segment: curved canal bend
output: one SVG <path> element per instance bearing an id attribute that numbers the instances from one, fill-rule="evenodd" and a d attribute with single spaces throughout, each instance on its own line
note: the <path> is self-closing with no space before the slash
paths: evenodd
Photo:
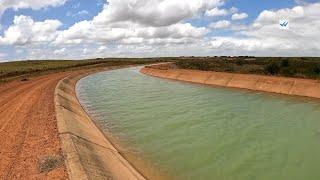
<path id="1" fill-rule="evenodd" d="M 219 179 L 242 180 L 257 179 L 261 180 L 280 179 L 288 180 L 301 179 L 318 179 L 320 175 L 320 128 L 320 102 L 316 100 L 270 94 L 241 90 L 205 86 L 161 79 L 147 76 L 140 73 L 138 67 L 105 72 L 92 75 L 80 80 L 77 86 L 77 92 L 81 102 L 92 117 L 100 122 L 104 129 L 112 134 L 113 138 L 122 145 L 124 154 L 141 170 L 142 162 L 148 162 L 144 167 L 149 166 L 172 179 Z M 149 178 L 154 179 L 157 175 L 142 167 Z"/>

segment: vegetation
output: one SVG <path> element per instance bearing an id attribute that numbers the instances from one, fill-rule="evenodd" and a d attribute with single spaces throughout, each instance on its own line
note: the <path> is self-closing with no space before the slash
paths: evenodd
<path id="1" fill-rule="evenodd" d="M 141 59 L 133 59 L 135 58 L 127 59 L 126 58 L 120 59 L 102 59 L 98 59 L 86 60 L 44 60 L 22 61 L 0 63 L 0 82 L 8 81 L 14 79 L 21 78 L 21 80 L 27 80 L 26 77 L 36 75 L 48 73 L 52 72 L 56 72 L 91 67 L 95 67 L 116 66 L 120 65 L 141 64 L 145 64 L 150 63 L 161 62 L 166 60 L 165 58 L 161 59 L 157 58 Z"/>
<path id="2" fill-rule="evenodd" d="M 126 65 L 133 65 L 172 61 L 175 62 L 176 66 L 180 68 L 201 70 L 208 71 L 231 72 L 236 73 L 243 73 L 268 75 L 294 77 L 320 79 L 320 58 L 312 57 L 252 57 L 248 56 L 234 57 L 229 57 L 225 56 L 223 57 L 186 57 L 172 58 L 168 57 L 160 58 L 110 58 L 102 59 L 102 58 L 87 60 L 44 60 L 22 61 L 0 63 L 0 82 L 9 81 L 15 79 L 19 79 L 25 81 L 31 76 L 56 72 L 80 69 L 82 68 L 99 67 Z"/>
<path id="3" fill-rule="evenodd" d="M 47 172 L 48 172 L 62 165 L 64 161 L 63 157 L 59 155 L 55 155 L 51 156 L 46 156 L 42 157 L 38 163 L 38 170 L 40 173 Z"/>
<path id="4" fill-rule="evenodd" d="M 176 65 L 180 68 L 187 69 L 192 69 L 208 71 L 230 72 L 237 73 L 257 74 L 268 75 L 281 76 L 292 77 L 305 78 L 320 79 L 320 58 L 314 57 L 247 57 L 218 57 L 196 58 L 184 58 L 176 61 Z"/>

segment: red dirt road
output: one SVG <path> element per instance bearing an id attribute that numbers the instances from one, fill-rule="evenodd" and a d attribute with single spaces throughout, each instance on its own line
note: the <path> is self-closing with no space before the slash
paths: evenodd
<path id="1" fill-rule="evenodd" d="M 61 155 L 60 138 L 59 140 L 54 104 L 54 92 L 56 84 L 69 73 L 56 73 L 39 77 L 23 82 L 13 82 L 6 84 L 0 84 L 0 180 L 6 179 L 10 180 L 15 179 L 67 179 L 67 173 L 63 163 L 58 167 L 48 172 L 44 172 L 40 173 L 39 168 L 39 162 L 43 157 L 50 156 Z"/>

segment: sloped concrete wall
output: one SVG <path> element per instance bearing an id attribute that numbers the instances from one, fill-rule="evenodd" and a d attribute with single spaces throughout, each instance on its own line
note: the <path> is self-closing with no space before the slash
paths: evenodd
<path id="1" fill-rule="evenodd" d="M 94 72 L 87 72 L 78 74 L 72 75 L 60 81 L 55 90 L 55 100 L 56 114 L 58 123 L 58 127 L 62 145 L 62 149 L 65 157 L 65 162 L 70 180 L 106 179 L 129 180 L 141 180 L 145 179 L 126 159 L 122 157 L 120 153 L 112 144 L 103 133 L 89 117 L 80 104 L 76 96 L 75 87 L 78 80 L 87 75 Z"/>
<path id="2" fill-rule="evenodd" d="M 152 76 L 170 79 L 183 81 L 204 84 L 209 85 L 213 85 L 226 87 L 239 88 L 252 90 L 269 92 L 283 94 L 301 96 L 316 98 L 320 98 L 320 81 L 316 80 L 294 78 L 276 77 L 258 75 L 248 74 L 240 74 L 206 71 L 189 70 L 181 69 L 172 69 L 168 66 L 166 67 L 163 63 L 160 69 L 155 65 L 142 68 L 139 72 Z"/>

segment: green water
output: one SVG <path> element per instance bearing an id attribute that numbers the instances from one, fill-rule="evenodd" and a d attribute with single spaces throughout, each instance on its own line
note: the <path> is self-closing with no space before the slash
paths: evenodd
<path id="1" fill-rule="evenodd" d="M 320 180 L 320 102 L 315 100 L 233 89 L 212 87 L 167 80 L 147 76 L 139 73 L 137 67 L 95 74 L 83 79 L 77 84 L 77 91 L 81 102 L 92 116 L 102 124 L 106 131 L 110 131 L 125 147 L 125 151 L 137 155 L 150 163 L 154 169 L 174 179 L 257 180 Z"/>

